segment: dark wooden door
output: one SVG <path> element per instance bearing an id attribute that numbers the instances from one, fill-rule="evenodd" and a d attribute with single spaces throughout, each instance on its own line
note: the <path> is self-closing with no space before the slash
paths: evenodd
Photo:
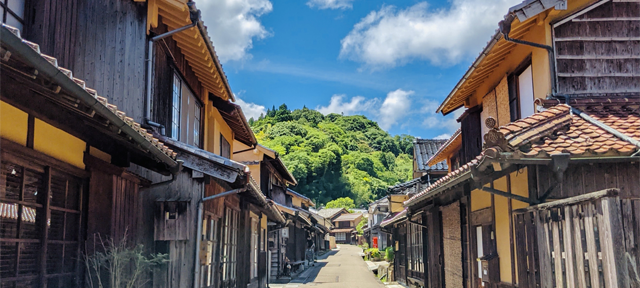
<path id="1" fill-rule="evenodd" d="M 406 280 L 407 271 L 406 273 L 407 263 L 406 252 L 407 246 L 406 248 L 407 242 L 407 229 L 406 224 L 399 224 L 397 227 L 397 232 L 398 250 L 396 255 L 395 264 L 396 281 L 406 285 L 407 281 Z"/>

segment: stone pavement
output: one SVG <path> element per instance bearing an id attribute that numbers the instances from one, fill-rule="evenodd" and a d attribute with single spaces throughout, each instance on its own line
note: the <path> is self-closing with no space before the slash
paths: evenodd
<path id="1" fill-rule="evenodd" d="M 360 256 L 361 248 L 351 245 L 340 245 L 339 248 L 328 253 L 321 257 L 315 265 L 310 267 L 287 284 L 270 284 L 270 288 L 292 288 L 315 287 L 324 287 L 329 288 L 333 287 L 348 288 L 367 288 L 386 287 L 375 276 L 372 272 L 370 272 L 367 265 Z"/>

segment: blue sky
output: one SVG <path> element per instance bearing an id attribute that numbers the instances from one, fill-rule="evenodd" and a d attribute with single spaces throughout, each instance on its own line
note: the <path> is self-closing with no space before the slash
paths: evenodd
<path id="1" fill-rule="evenodd" d="M 248 117 L 256 116 L 270 107 L 286 103 L 290 109 L 306 107 L 317 109 L 324 113 L 362 114 L 376 121 L 391 134 L 408 134 L 423 138 L 446 138 L 459 126 L 455 120 L 460 111 L 446 117 L 435 113 L 438 105 L 453 88 L 497 28 L 497 23 L 518 0 L 385 1 L 367 0 L 201 0 L 197 2 L 233 91 Z"/>

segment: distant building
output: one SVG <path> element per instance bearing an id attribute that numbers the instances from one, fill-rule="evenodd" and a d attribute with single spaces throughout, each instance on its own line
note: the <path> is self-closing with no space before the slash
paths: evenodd
<path id="1" fill-rule="evenodd" d="M 334 228 L 331 232 L 331 236 L 334 236 L 336 240 L 336 243 L 351 244 L 355 244 L 356 238 L 356 228 L 358 224 L 361 220 L 364 214 L 356 213 L 344 213 L 338 217 L 333 220 Z"/>

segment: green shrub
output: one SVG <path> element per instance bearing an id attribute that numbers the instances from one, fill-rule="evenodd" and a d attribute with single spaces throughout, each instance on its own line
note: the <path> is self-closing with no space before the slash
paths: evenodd
<path id="1" fill-rule="evenodd" d="M 368 250 L 369 248 L 368 243 L 363 243 L 365 244 L 361 245 L 361 247 L 363 250 L 364 251 Z"/>
<path id="2" fill-rule="evenodd" d="M 372 259 L 381 259 L 381 255 L 379 249 L 377 248 L 371 248 L 370 250 L 370 254 Z"/>
<path id="3" fill-rule="evenodd" d="M 393 247 L 387 247 L 385 250 L 385 260 L 389 262 L 391 262 L 394 258 L 394 252 Z"/>

